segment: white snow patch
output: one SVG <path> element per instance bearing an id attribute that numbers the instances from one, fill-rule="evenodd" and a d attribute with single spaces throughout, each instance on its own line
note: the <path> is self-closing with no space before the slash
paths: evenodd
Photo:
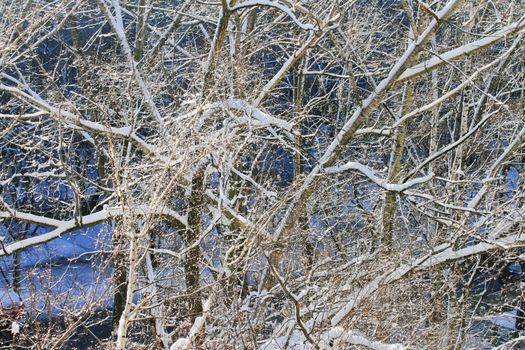
<path id="1" fill-rule="evenodd" d="M 494 317 L 492 322 L 497 325 L 506 328 L 511 329 L 515 329 L 516 320 L 517 312 L 518 311 L 515 310 L 511 311 L 505 312 Z"/>
<path id="2" fill-rule="evenodd" d="M 19 322 L 13 321 L 11 325 L 11 331 L 12 335 L 16 335 L 20 333 L 20 325 L 17 323 Z"/>
<path id="3" fill-rule="evenodd" d="M 190 344 L 191 345 L 190 341 L 186 338 L 179 338 L 170 348 L 170 350 L 184 350 L 189 349 Z"/>

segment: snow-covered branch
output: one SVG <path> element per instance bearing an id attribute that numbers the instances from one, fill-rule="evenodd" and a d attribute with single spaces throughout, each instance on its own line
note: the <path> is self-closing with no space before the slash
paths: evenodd
<path id="1" fill-rule="evenodd" d="M 58 220 L 50 218 L 44 216 L 36 215 L 29 213 L 22 212 L 10 209 L 7 211 L 0 211 L 0 218 L 5 218 L 3 219 L 9 218 L 16 219 L 20 220 L 24 222 L 33 223 L 41 226 L 52 227 L 56 228 L 62 225 L 63 221 Z"/>
<path id="2" fill-rule="evenodd" d="M 64 234 L 81 228 L 97 224 L 108 220 L 112 215 L 116 216 L 121 214 L 121 210 L 115 209 L 110 210 L 103 210 L 93 214 L 84 216 L 82 218 L 82 225 L 79 225 L 79 221 L 75 219 L 58 222 L 54 221 L 47 224 L 45 218 L 39 219 L 39 222 L 47 226 L 52 223 L 55 229 L 47 233 L 25 239 L 6 245 L 3 250 L 0 250 L 0 256 L 9 255 L 19 250 L 45 243 L 60 237 Z M 17 213 L 15 213 L 14 217 L 27 220 L 30 222 L 36 222 L 35 218 Z"/>
<path id="3" fill-rule="evenodd" d="M 467 207 L 470 208 L 476 208 L 481 201 L 489 190 L 490 186 L 490 180 L 496 176 L 496 172 L 502 165 L 516 150 L 523 142 L 525 138 L 525 125 L 518 133 L 516 136 L 505 149 L 502 153 L 495 161 L 490 168 L 482 187 L 470 201 L 468 202 Z"/>
<path id="4" fill-rule="evenodd" d="M 63 221 L 48 218 L 43 216 L 39 216 L 14 210 L 4 212 L 0 212 L 0 218 L 11 218 L 44 226 L 51 227 L 56 228 L 48 233 L 25 239 L 6 245 L 4 249 L 0 251 L 0 256 L 12 254 L 16 251 L 45 243 L 60 237 L 64 234 L 101 223 L 124 214 L 124 210 L 119 207 L 109 207 L 92 214 L 82 216 L 81 220 L 74 219 Z M 170 209 L 166 208 L 153 208 L 146 206 L 138 206 L 130 210 L 137 215 L 157 215 L 169 217 L 170 219 L 174 220 L 187 227 L 187 218 Z"/>
<path id="5" fill-rule="evenodd" d="M 434 108 L 443 102 L 453 97 L 463 90 L 466 86 L 471 85 L 475 85 L 474 80 L 484 71 L 492 67 L 496 64 L 507 59 L 515 50 L 518 46 L 520 40 L 516 40 L 511 47 L 505 53 L 494 60 L 488 64 L 478 69 L 472 74 L 469 76 L 460 84 L 432 102 L 414 110 L 398 119 L 392 126 L 392 128 L 396 128 L 407 120 L 426 111 L 430 110 Z M 486 99 L 486 93 L 482 96 Z"/>
<path id="6" fill-rule="evenodd" d="M 335 327 L 328 332 L 327 333 L 327 338 L 331 341 L 337 341 L 341 345 L 345 344 L 362 346 L 369 349 L 378 350 L 403 350 L 406 348 L 400 344 L 388 344 L 366 338 L 365 336 L 351 331 L 350 332 L 346 331 L 341 327 Z"/>
<path id="7" fill-rule="evenodd" d="M 292 128 L 292 124 L 284 120 L 275 117 L 262 111 L 261 109 L 254 106 L 246 101 L 238 99 L 228 99 L 226 100 L 217 102 L 205 107 L 207 110 L 211 110 L 221 108 L 236 110 L 242 112 L 248 119 L 236 119 L 236 122 L 244 122 L 249 125 L 260 126 L 274 126 L 289 132 Z"/>
<path id="8" fill-rule="evenodd" d="M 381 178 L 376 175 L 374 171 L 367 167 L 357 162 L 348 162 L 342 165 L 331 167 L 324 169 L 325 173 L 330 174 L 335 174 L 350 170 L 354 170 L 358 171 L 364 175 L 374 183 L 378 186 L 388 191 L 397 192 L 402 192 L 409 188 L 419 184 L 424 183 L 429 181 L 433 178 L 434 174 L 429 174 L 423 177 L 413 179 L 402 184 L 396 184 L 388 183 L 387 180 Z"/>
<path id="9" fill-rule="evenodd" d="M 84 318 L 77 318 L 77 306 L 91 311 L 111 307 L 114 315 L 105 340 L 92 333 L 99 346 L 124 350 L 154 344 L 167 349 L 248 348 L 267 350 L 451 348 L 464 348 L 493 336 L 479 331 L 478 318 L 488 322 L 496 306 L 507 305 L 524 310 L 525 293 L 491 293 L 491 303 L 481 310 L 485 295 L 469 292 L 509 271 L 514 278 L 500 280 L 505 290 L 525 281 L 521 253 L 525 247 L 524 160 L 520 151 L 524 143 L 522 46 L 525 29 L 521 0 L 497 0 L 475 3 L 458 0 L 429 1 L 289 0 L 182 0 L 174 2 L 146 0 L 55 0 L 0 2 L 0 113 L 0 263 L 10 270 L 0 273 L 0 305 L 4 303 L 3 291 L 24 303 L 30 315 L 40 313 L 43 305 L 64 322 L 45 322 L 34 332 L 21 326 L 13 343 L 43 343 L 42 348 L 59 348 L 75 342 Z M 516 329 L 525 330 L 525 320 L 512 312 Z M 46 247 L 54 264 L 34 254 Z M 132 331 L 145 322 L 152 325 L 139 334 Z M 105 264 L 85 264 L 87 256 Z"/>
<path id="10" fill-rule="evenodd" d="M 223 211 L 222 215 L 223 215 L 228 219 L 233 220 L 240 226 L 250 231 L 254 234 L 259 235 L 268 239 L 271 239 L 271 236 L 252 221 L 238 213 L 235 209 L 232 208 L 228 199 L 223 197 L 219 198 L 213 194 L 212 190 L 207 190 L 206 195 L 209 200 L 213 202 L 213 204 L 218 205 Z"/>
<path id="11" fill-rule="evenodd" d="M 310 48 L 314 46 L 321 37 L 324 31 L 319 30 L 315 32 L 310 32 L 308 37 L 301 47 L 294 52 L 292 54 L 281 67 L 279 71 L 273 76 L 261 90 L 257 97 L 254 99 L 253 104 L 255 106 L 259 106 L 266 97 L 270 91 L 278 85 L 285 76 L 288 71 L 297 63 L 299 59 L 303 57 Z"/>
<path id="12" fill-rule="evenodd" d="M 344 307 L 338 309 L 334 316 L 331 319 L 332 326 L 336 326 L 348 315 L 363 301 L 371 296 L 382 287 L 388 284 L 398 281 L 413 271 L 424 270 L 443 264 L 486 252 L 495 249 L 507 249 L 523 247 L 525 244 L 525 234 L 513 234 L 505 237 L 490 241 L 483 242 L 467 246 L 467 247 L 455 250 L 448 244 L 443 244 L 433 248 L 431 253 L 410 263 L 401 266 L 376 278 L 350 296 L 350 301 L 346 303 Z M 507 224 L 504 229 L 511 228 Z M 501 229 L 499 234 L 503 233 Z"/>
<path id="13" fill-rule="evenodd" d="M 169 163 L 169 159 L 161 155 L 155 146 L 146 142 L 141 138 L 128 126 L 119 128 L 108 126 L 82 118 L 71 112 L 66 109 L 54 107 L 39 96 L 35 92 L 30 90 L 31 93 L 27 93 L 16 87 L 4 85 L 0 82 L 0 91 L 5 91 L 25 102 L 40 110 L 39 112 L 34 113 L 34 115 L 43 115 L 48 114 L 59 122 L 65 122 L 67 126 L 92 132 L 104 135 L 110 135 L 119 138 L 129 139 L 137 147 L 147 154 L 153 156 L 166 163 Z"/>
<path id="14" fill-rule="evenodd" d="M 468 139 L 491 118 L 498 114 L 500 110 L 497 110 L 487 114 L 476 126 L 463 135 L 454 142 L 447 145 L 438 151 L 430 155 L 424 160 L 416 166 L 404 177 L 403 182 L 409 181 L 409 179 L 423 169 L 426 165 L 439 158 L 443 156 L 463 143 Z"/>
<path id="15" fill-rule="evenodd" d="M 473 53 L 487 47 L 500 41 L 500 40 L 507 39 L 521 32 L 525 27 L 525 17 L 522 17 L 521 19 L 504 28 L 501 29 L 492 34 L 489 34 L 483 38 L 457 48 L 442 54 L 438 54 L 430 59 L 426 61 L 413 66 L 405 70 L 395 82 L 399 83 L 414 79 L 425 73 L 429 72 L 448 62 Z"/>
<path id="16" fill-rule="evenodd" d="M 355 111 L 338 133 L 320 158 L 318 164 L 309 173 L 297 191 L 293 199 L 289 204 L 274 234 L 275 239 L 279 239 L 286 227 L 291 227 L 292 222 L 297 216 L 293 214 L 301 209 L 299 203 L 304 203 L 312 192 L 311 189 L 317 183 L 317 177 L 323 172 L 323 168 L 332 165 L 344 148 L 350 141 L 364 121 L 375 109 L 379 105 L 389 89 L 394 85 L 396 81 L 415 54 L 420 51 L 423 45 L 428 41 L 439 25 L 440 19 L 447 18 L 455 11 L 462 1 L 458 0 L 451 0 L 447 4 L 438 14 L 438 19 L 433 19 L 428 26 L 415 41 L 411 43 L 390 71 L 387 77 L 378 84 L 375 89 L 362 103 Z"/>
<path id="17" fill-rule="evenodd" d="M 23 121 L 28 120 L 32 120 L 40 118 L 49 114 L 48 112 L 44 111 L 38 111 L 33 113 L 15 114 L 1 114 L 0 112 L 0 118 L 13 119 Z"/>
<path id="18" fill-rule="evenodd" d="M 306 24 L 301 22 L 294 13 L 291 8 L 282 4 L 278 1 L 266 0 L 247 0 L 249 1 L 244 1 L 230 8 L 230 11 L 236 11 L 240 9 L 252 7 L 257 6 L 261 6 L 272 7 L 277 9 L 285 13 L 289 17 L 290 17 L 297 26 L 304 30 L 315 30 L 319 28 L 311 24 Z"/>
<path id="19" fill-rule="evenodd" d="M 138 68 L 131 49 L 125 34 L 125 31 L 123 23 L 120 4 L 118 0 L 114 0 L 112 1 L 115 12 L 115 15 L 113 15 L 105 1 L 99 0 L 99 4 L 103 10 L 104 14 L 110 23 L 117 36 L 128 61 L 129 68 L 130 68 L 134 78 L 150 111 L 160 127 L 164 129 L 164 122 L 156 105 L 151 94 L 150 90 L 146 84 Z"/>

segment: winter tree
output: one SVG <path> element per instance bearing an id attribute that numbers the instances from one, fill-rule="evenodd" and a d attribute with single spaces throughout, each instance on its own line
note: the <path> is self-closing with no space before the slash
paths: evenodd
<path id="1" fill-rule="evenodd" d="M 520 0 L 469 1 L 453 0 L 419 1 L 235 0 L 207 1 L 117 0 L 0 1 L 0 227 L 2 343 L 9 347 L 44 349 L 88 347 L 80 338 L 89 337 L 95 349 L 410 349 L 510 348 L 525 339 L 524 201 L 525 73 L 522 43 L 525 27 L 525 4 Z"/>

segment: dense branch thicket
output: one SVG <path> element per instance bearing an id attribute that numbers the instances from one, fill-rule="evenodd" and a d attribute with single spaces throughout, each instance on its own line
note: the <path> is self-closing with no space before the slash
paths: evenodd
<path id="1" fill-rule="evenodd" d="M 0 262 L 1 342 L 5 347 L 38 349 L 87 348 L 84 338 L 96 349 L 307 349 L 510 348 L 524 340 L 525 318 L 524 205 L 525 71 L 522 38 L 525 33 L 525 3 L 520 0 L 353 1 L 239 0 L 203 1 L 124 0 L 0 0 Z"/>

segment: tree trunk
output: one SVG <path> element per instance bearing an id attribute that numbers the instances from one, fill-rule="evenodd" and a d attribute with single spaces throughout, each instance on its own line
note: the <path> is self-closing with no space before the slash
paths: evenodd
<path id="1" fill-rule="evenodd" d="M 123 237 L 117 233 L 113 235 L 114 262 L 113 273 L 113 282 L 115 289 L 113 299 L 113 329 L 116 331 L 125 306 L 125 299 L 127 292 L 127 285 L 126 256 L 124 252 L 125 243 Z"/>
<path id="2" fill-rule="evenodd" d="M 183 236 L 187 251 L 184 262 L 185 280 L 187 290 L 188 298 L 189 316 L 192 324 L 196 318 L 202 315 L 203 309 L 200 281 L 200 267 L 201 253 L 199 244 L 201 229 L 201 219 L 202 209 L 204 205 L 204 175 L 205 165 L 199 165 L 199 167 L 193 176 L 191 187 L 191 194 L 189 199 L 188 220 L 189 227 L 186 231 Z"/>
<path id="3" fill-rule="evenodd" d="M 380 249 L 387 254 L 392 248 L 394 232 L 394 225 L 396 214 L 396 200 L 397 196 L 395 192 L 387 191 L 385 196 L 382 219 L 382 242 Z M 406 135 L 406 122 L 402 122 L 399 126 L 396 131 L 394 143 L 392 147 L 390 163 L 390 168 L 388 176 L 388 183 L 398 183 L 400 179 L 401 164 L 404 150 Z M 401 111 L 401 115 L 407 114 L 411 108 L 414 96 L 414 86 L 412 83 L 408 83 L 406 87 L 405 94 Z"/>

